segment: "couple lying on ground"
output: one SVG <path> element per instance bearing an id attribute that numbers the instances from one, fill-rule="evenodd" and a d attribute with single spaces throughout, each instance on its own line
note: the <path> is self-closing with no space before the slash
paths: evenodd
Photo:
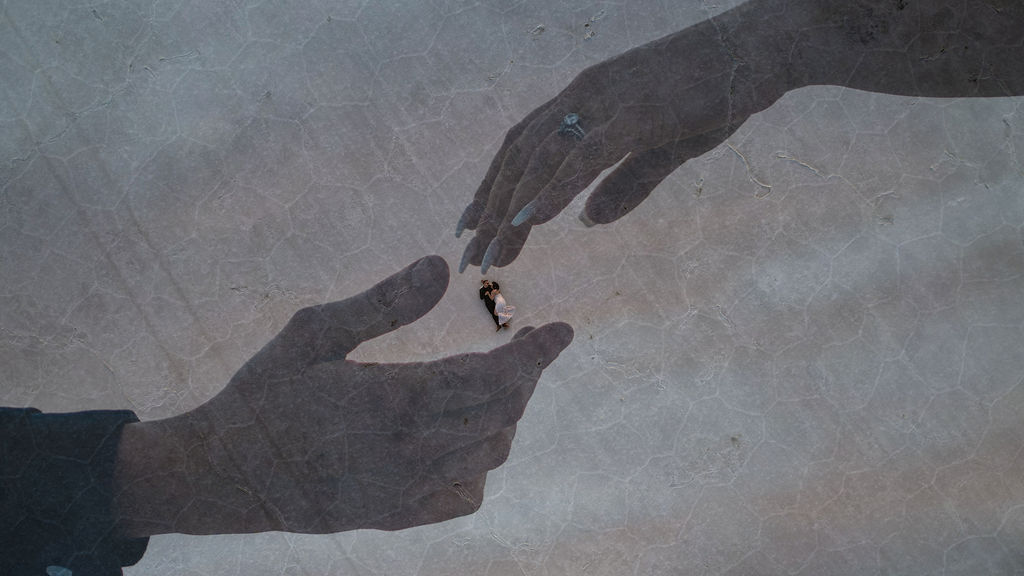
<path id="1" fill-rule="evenodd" d="M 496 325 L 496 331 L 500 331 L 502 327 L 507 328 L 516 308 L 508 304 L 501 293 L 499 284 L 482 278 L 479 294 Z"/>

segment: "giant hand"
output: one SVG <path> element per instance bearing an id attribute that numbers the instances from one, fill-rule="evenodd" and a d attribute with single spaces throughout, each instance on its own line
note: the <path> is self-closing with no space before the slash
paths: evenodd
<path id="1" fill-rule="evenodd" d="M 588 224 L 611 223 L 639 205 L 663 179 L 683 163 L 719 145 L 752 113 L 770 106 L 788 87 L 785 75 L 773 75 L 778 69 L 770 54 L 752 55 L 741 62 L 710 21 L 639 47 L 582 71 L 563 91 L 510 129 L 475 195 L 456 226 L 457 237 L 466 229 L 477 231 L 464 253 L 460 268 L 479 264 L 485 274 L 490 265 L 504 266 L 516 259 L 532 227 L 554 218 L 604 170 L 622 161 L 592 192 L 580 217 Z"/>
<path id="2" fill-rule="evenodd" d="M 580 218 L 587 224 L 612 222 L 632 210 L 675 168 L 721 143 L 751 115 L 770 106 L 788 90 L 821 83 L 899 95 L 944 97 L 1009 96 L 1024 94 L 1024 3 L 1010 1 L 972 0 L 953 4 L 936 0 L 909 2 L 886 0 L 751 0 L 734 9 L 584 70 L 561 92 L 510 129 L 474 197 L 456 226 L 457 237 L 466 229 L 477 231 L 465 250 L 459 269 L 479 264 L 485 274 L 490 265 L 506 266 L 518 256 L 532 226 L 550 221 L 606 169 L 622 161 L 594 190 Z M 564 127 L 567 116 L 577 122 Z"/>
<path id="3" fill-rule="evenodd" d="M 486 473 L 505 461 L 518 422 L 541 374 L 573 338 L 572 328 L 562 322 L 520 330 L 509 343 L 487 353 L 464 354 L 428 362 L 385 364 L 352 362 L 345 357 L 361 343 L 412 322 L 428 312 L 444 294 L 449 276 L 446 263 L 434 255 L 423 258 L 354 298 L 299 310 L 277 336 L 243 366 L 219 394 L 194 410 L 171 419 L 127 426 L 120 451 L 136 463 L 120 477 L 126 490 L 119 509 L 127 532 L 223 533 L 274 530 L 314 533 L 328 533 L 359 528 L 398 529 L 455 518 L 475 511 L 481 504 Z M 130 498 L 131 486 L 144 487 L 170 467 L 161 484 L 175 488 L 175 499 L 186 504 L 159 527 L 151 522 L 153 493 L 151 487 Z M 175 454 L 170 462 L 153 461 L 154 455 Z"/>

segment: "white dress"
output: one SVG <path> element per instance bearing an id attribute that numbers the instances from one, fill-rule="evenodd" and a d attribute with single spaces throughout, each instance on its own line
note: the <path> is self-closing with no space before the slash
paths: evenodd
<path id="1" fill-rule="evenodd" d="M 499 292 L 494 299 L 495 307 L 494 312 L 498 317 L 501 324 L 508 322 L 511 320 L 515 311 L 515 307 L 507 304 L 502 294 Z"/>

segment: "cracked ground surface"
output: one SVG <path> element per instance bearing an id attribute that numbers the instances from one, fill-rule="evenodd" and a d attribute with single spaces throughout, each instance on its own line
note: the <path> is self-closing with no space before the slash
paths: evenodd
<path id="1" fill-rule="evenodd" d="M 474 516 L 394 533 L 359 531 L 326 536 L 283 534 L 154 537 L 143 560 L 125 574 L 597 575 L 714 574 L 1007 574 L 1024 572 L 1024 153 L 1024 99 L 923 99 L 872 94 L 833 86 L 791 91 L 712 151 L 682 166 L 631 214 L 614 224 L 587 229 L 576 219 L 582 196 L 561 217 L 535 230 L 518 260 L 491 273 L 516 308 L 519 327 L 561 320 L 575 327 L 575 341 L 544 374 L 521 422 L 508 462 L 488 476 L 485 503 Z M 455 267 L 464 245 L 452 232 L 506 130 L 589 65 L 704 19 L 736 4 L 637 2 L 327 2 L 7 1 L 0 16 L 0 328 L 1 404 L 53 411 L 130 407 L 145 421 L 178 414 L 204 402 L 301 307 L 351 296 L 422 255 L 437 253 Z M 429 359 L 502 345 L 477 297 L 478 273 L 454 274 L 445 299 L 423 320 L 360 347 L 357 359 L 398 362 Z"/>

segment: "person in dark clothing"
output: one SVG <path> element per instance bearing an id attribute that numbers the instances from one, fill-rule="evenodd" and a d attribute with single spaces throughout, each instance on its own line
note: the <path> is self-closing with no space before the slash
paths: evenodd
<path id="1" fill-rule="evenodd" d="M 479 291 L 479 296 L 490 314 L 496 325 L 500 330 L 501 324 L 499 318 L 495 313 L 495 302 L 490 296 L 491 289 L 492 290 L 501 288 L 498 283 L 483 279 L 481 282 L 481 287 Z"/>

